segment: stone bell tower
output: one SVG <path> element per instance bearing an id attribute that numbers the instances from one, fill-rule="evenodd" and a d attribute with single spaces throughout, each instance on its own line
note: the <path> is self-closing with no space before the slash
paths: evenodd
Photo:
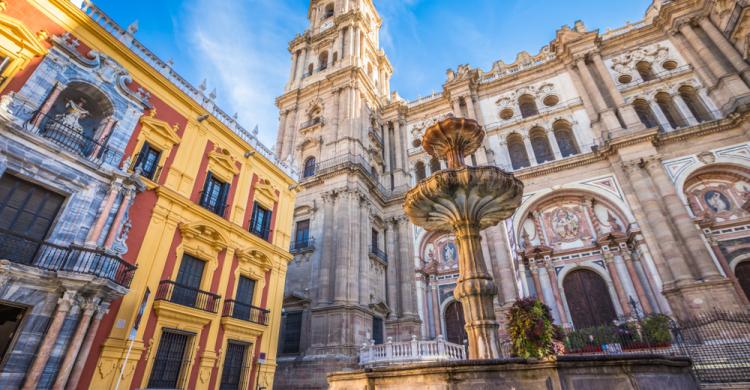
<path id="1" fill-rule="evenodd" d="M 379 32 L 382 22 L 371 0 L 311 0 L 306 31 L 290 41 L 291 63 L 289 77 L 284 94 L 277 99 L 280 115 L 276 153 L 300 171 L 300 192 L 297 199 L 291 251 L 295 256 L 288 269 L 276 385 L 283 388 L 326 388 L 326 373 L 357 365 L 358 350 L 366 342 L 382 342 L 389 337 L 398 340 L 421 334 L 415 291 L 413 242 L 413 231 L 400 206 L 410 178 L 406 172 L 406 138 L 403 123 L 404 108 L 394 103 L 384 112 L 385 105 L 389 104 L 392 67 L 379 44 Z"/>

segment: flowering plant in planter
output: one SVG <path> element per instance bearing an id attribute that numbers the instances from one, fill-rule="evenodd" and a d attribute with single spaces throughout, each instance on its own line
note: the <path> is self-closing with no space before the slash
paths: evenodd
<path id="1" fill-rule="evenodd" d="M 511 308 L 507 316 L 508 330 L 511 341 L 511 351 L 514 356 L 525 358 L 546 358 L 555 355 L 556 349 L 553 341 L 556 335 L 560 333 L 558 327 L 553 324 L 550 308 L 538 300 L 531 298 L 524 298 L 516 301 Z"/>

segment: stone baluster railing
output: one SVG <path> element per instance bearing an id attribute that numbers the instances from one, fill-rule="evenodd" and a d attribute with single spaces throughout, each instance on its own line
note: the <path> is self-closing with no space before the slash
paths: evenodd
<path id="1" fill-rule="evenodd" d="M 360 365 L 365 366 L 384 365 L 415 362 L 446 361 L 462 360 L 466 359 L 465 346 L 448 342 L 441 336 L 434 340 L 417 340 L 417 336 L 412 336 L 411 341 L 401 342 L 394 342 L 391 336 L 387 338 L 386 343 L 377 345 L 373 342 L 369 343 L 364 343 L 360 352 Z"/>

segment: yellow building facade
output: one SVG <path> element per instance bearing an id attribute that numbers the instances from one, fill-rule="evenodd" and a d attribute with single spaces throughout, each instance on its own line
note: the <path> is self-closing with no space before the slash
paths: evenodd
<path id="1" fill-rule="evenodd" d="M 293 174 L 249 132 L 214 104 L 215 95 L 188 83 L 134 38 L 135 28 L 121 28 L 90 2 L 20 0 L 9 5 L 1 1 L 0 24 L 12 27 L 10 22 L 23 25 L 28 39 L 36 44 L 15 52 L 2 73 L 3 93 L 15 98 L 35 72 L 49 72 L 45 66 L 48 49 L 92 74 L 92 81 L 75 81 L 91 101 L 100 96 L 94 91 L 110 84 L 119 87 L 125 96 L 142 103 L 143 110 L 110 125 L 129 128 L 130 137 L 119 140 L 125 147 L 118 168 L 140 184 L 139 191 L 117 192 L 104 196 L 102 210 L 121 204 L 131 204 L 93 230 L 123 224 L 123 229 L 106 244 L 118 249 L 124 260 L 137 267 L 126 295 L 115 300 L 95 317 L 87 333 L 74 336 L 80 338 L 80 353 L 88 352 L 89 360 L 77 368 L 75 389 L 181 388 L 185 389 L 270 388 L 273 383 L 286 269 L 292 258 L 289 249 L 296 190 Z M 40 112 L 71 84 L 53 82 L 39 103 Z M 123 109 L 113 103 L 111 111 Z"/>

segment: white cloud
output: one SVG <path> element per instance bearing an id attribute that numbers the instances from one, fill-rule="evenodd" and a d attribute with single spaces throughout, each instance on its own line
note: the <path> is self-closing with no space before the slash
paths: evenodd
<path id="1" fill-rule="evenodd" d="M 287 43 L 297 32 L 301 32 L 305 27 L 304 15 L 299 15 L 298 9 L 290 5 L 287 0 L 224 0 L 220 1 L 206 0 L 194 0 L 185 7 L 179 30 L 192 47 L 182 49 L 194 64 L 195 73 L 208 79 L 209 90 L 216 88 L 220 106 L 230 114 L 238 111 L 240 123 L 250 131 L 257 123 L 260 129 L 260 140 L 271 148 L 275 143 L 278 121 L 278 111 L 274 103 L 276 97 L 281 94 L 287 80 L 290 64 L 290 56 L 287 50 Z"/>

